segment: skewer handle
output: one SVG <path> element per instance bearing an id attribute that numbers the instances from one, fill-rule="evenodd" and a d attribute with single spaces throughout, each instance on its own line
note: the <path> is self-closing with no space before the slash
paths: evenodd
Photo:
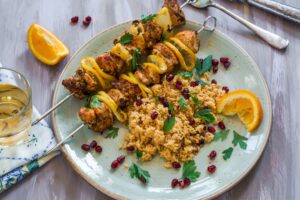
<path id="1" fill-rule="evenodd" d="M 34 121 L 31 125 L 32 126 L 36 125 L 38 123 L 43 119 L 49 115 L 51 113 L 58 107 L 66 101 L 71 97 L 74 95 L 72 94 L 70 94 L 68 95 L 54 106 L 51 108 L 40 117 Z"/>

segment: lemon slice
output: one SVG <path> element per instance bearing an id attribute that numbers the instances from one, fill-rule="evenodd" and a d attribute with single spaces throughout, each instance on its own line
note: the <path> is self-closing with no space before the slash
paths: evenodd
<path id="1" fill-rule="evenodd" d="M 194 68 L 196 61 L 196 56 L 194 52 L 190 49 L 183 43 L 178 39 L 174 37 L 172 37 L 171 39 L 170 37 L 170 42 L 173 46 L 177 47 L 176 48 L 180 53 L 183 59 L 183 60 L 181 59 L 182 62 L 180 62 L 181 65 L 184 70 L 190 71 Z M 177 55 L 175 51 L 176 57 Z"/>
<path id="2" fill-rule="evenodd" d="M 129 63 L 132 58 L 131 54 L 130 53 L 122 44 L 118 43 L 112 48 L 111 52 L 116 55 L 120 57 L 120 58 L 128 63 Z"/>
<path id="3" fill-rule="evenodd" d="M 143 69 L 149 68 L 149 67 L 153 69 L 159 73 L 162 74 L 164 73 L 158 66 L 152 63 L 145 63 L 142 65 Z"/>
<path id="4" fill-rule="evenodd" d="M 86 71 L 95 76 L 98 81 L 103 89 L 106 89 L 107 88 L 107 84 L 106 83 L 99 73 L 98 72 L 96 68 L 89 62 L 88 61 L 87 63 L 85 58 L 81 60 L 81 64 L 80 62 L 82 68 Z"/>
<path id="5" fill-rule="evenodd" d="M 166 72 L 167 68 L 167 66 L 164 60 L 164 59 L 159 56 L 155 55 L 151 55 L 147 57 L 147 61 L 150 63 L 152 63 L 156 65 L 160 70 L 156 71 L 161 74 L 162 74 Z"/>
<path id="6" fill-rule="evenodd" d="M 69 51 L 67 47 L 52 33 L 47 30 L 41 26 L 37 24 L 32 24 L 28 30 L 27 33 L 28 45 L 30 50 L 35 57 L 40 61 L 46 64 L 51 65 L 55 65 L 69 54 Z"/>
<path id="7" fill-rule="evenodd" d="M 263 114 L 262 107 L 259 100 L 252 92 L 245 90 L 237 90 L 224 95 L 224 96 L 219 99 L 217 103 L 217 111 L 225 115 L 230 116 L 237 114 L 249 132 L 251 132 L 255 130 L 260 124 L 262 119 Z"/>

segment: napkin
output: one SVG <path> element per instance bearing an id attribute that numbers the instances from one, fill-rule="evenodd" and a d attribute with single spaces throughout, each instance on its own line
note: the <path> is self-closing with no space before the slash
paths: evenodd
<path id="1" fill-rule="evenodd" d="M 58 155 L 60 152 L 54 152 L 48 155 L 44 156 L 47 152 L 49 150 L 56 145 L 55 137 L 51 129 L 43 119 L 29 130 L 27 139 L 23 142 L 21 144 L 9 146 L 0 146 L 0 193 L 6 190 L 20 181 L 29 174 L 40 167 L 51 159 Z M 13 77 L 12 77 L 7 74 L 2 74 L 1 79 L 5 81 L 6 80 L 14 81 Z M 35 107 L 33 109 L 32 120 L 38 118 L 39 114 Z M 1 68 L 1 62 L 0 65 Z"/>

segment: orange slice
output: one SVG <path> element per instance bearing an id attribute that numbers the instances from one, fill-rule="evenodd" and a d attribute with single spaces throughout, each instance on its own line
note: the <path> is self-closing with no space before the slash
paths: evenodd
<path id="1" fill-rule="evenodd" d="M 47 30 L 41 26 L 37 24 L 32 24 L 28 30 L 27 34 L 28 44 L 30 50 L 35 57 L 42 62 L 49 65 L 55 65 L 69 54 L 69 51 L 67 47 L 52 33 Z"/>
<path id="2" fill-rule="evenodd" d="M 224 96 L 219 99 L 217 103 L 217 111 L 225 115 L 230 116 L 237 114 L 245 126 L 248 131 L 251 132 L 258 128 L 261 122 L 263 114 L 262 108 L 261 104 L 259 100 L 252 92 L 245 90 L 237 90 L 224 95 Z"/>

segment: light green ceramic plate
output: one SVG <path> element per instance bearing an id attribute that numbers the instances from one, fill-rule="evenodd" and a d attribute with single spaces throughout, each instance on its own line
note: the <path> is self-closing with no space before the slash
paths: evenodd
<path id="1" fill-rule="evenodd" d="M 247 132 L 237 118 L 230 118 L 225 121 L 228 128 L 249 137 L 247 150 L 243 150 L 238 147 L 234 149 L 232 157 L 226 161 L 223 160 L 221 152 L 232 145 L 233 134 L 231 133 L 225 142 L 214 142 L 204 147 L 195 158 L 196 163 L 201 173 L 200 179 L 183 190 L 179 189 L 171 189 L 170 184 L 171 180 L 175 177 L 180 177 L 182 171 L 178 171 L 171 169 L 166 170 L 163 166 L 164 162 L 158 156 L 150 162 L 142 164 L 142 167 L 149 171 L 151 175 L 150 183 L 146 186 L 142 185 L 138 180 L 130 178 L 127 169 L 123 166 L 114 171 L 110 171 L 110 163 L 118 156 L 127 153 L 119 150 L 119 148 L 127 128 L 118 123 L 116 126 L 121 127 L 118 138 L 112 139 L 106 139 L 100 135 L 92 132 L 86 127 L 80 130 L 75 137 L 62 148 L 63 152 L 73 168 L 85 179 L 96 188 L 107 195 L 117 199 L 203 199 L 212 198 L 224 192 L 232 187 L 236 184 L 248 173 L 258 160 L 263 151 L 269 136 L 271 124 L 271 104 L 269 92 L 265 82 L 257 66 L 250 56 L 240 47 L 233 41 L 223 34 L 218 31 L 211 33 L 203 31 L 199 36 L 201 43 L 201 47 L 198 56 L 203 57 L 211 53 L 216 59 L 225 55 L 232 59 L 232 64 L 229 70 L 225 71 L 221 66 L 217 75 L 213 77 L 220 83 L 229 87 L 231 91 L 238 89 L 247 89 L 253 91 L 259 98 L 263 106 L 264 115 L 262 123 L 257 131 L 251 135 Z M 113 27 L 97 35 L 76 52 L 72 59 L 68 62 L 58 81 L 53 100 L 54 104 L 60 100 L 68 94 L 61 84 L 62 80 L 72 75 L 76 70 L 79 65 L 81 59 L 86 56 L 96 56 L 108 50 L 112 47 L 112 41 L 130 26 L 130 21 Z M 60 140 L 82 123 L 77 114 L 79 107 L 85 103 L 75 98 L 72 98 L 53 113 L 52 117 L 54 129 L 56 136 Z M 94 152 L 88 153 L 82 151 L 80 147 L 84 143 L 88 143 L 94 139 L 97 140 L 103 148 L 101 155 Z M 206 170 L 209 163 L 207 156 L 212 149 L 217 151 L 218 155 L 213 163 L 217 166 L 217 170 L 213 175 L 209 175 Z M 196 23 L 188 21 L 186 25 L 179 29 L 186 29 L 197 30 L 202 26 Z M 136 158 L 131 155 L 126 158 L 125 163 L 130 165 L 132 161 L 137 162 Z"/>

